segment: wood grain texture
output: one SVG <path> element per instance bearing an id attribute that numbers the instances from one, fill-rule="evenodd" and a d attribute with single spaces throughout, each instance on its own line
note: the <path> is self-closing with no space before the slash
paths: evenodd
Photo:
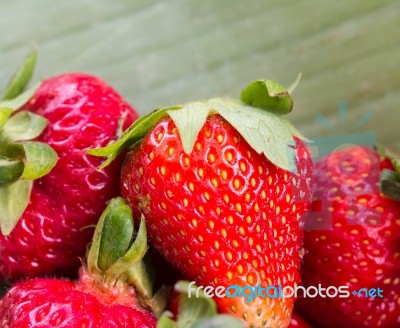
<path id="1" fill-rule="evenodd" d="M 300 1 L 284 0 L 278 1 L 256 0 L 195 0 L 145 1 L 77 0 L 63 1 L 41 0 L 0 1 L 0 86 L 4 86 L 13 69 L 27 51 L 31 43 L 35 43 L 39 52 L 39 63 L 35 77 L 45 77 L 68 71 L 84 71 L 99 75 L 113 85 L 143 114 L 156 107 L 222 95 L 238 96 L 240 89 L 255 78 L 270 77 L 288 86 L 300 71 L 304 75 L 294 95 L 295 105 L 291 118 L 309 137 L 342 133 L 349 133 L 349 129 L 340 130 L 338 106 L 340 101 L 348 101 L 348 127 L 355 123 L 364 113 L 373 112 L 373 120 L 355 131 L 374 130 L 381 142 L 400 150 L 400 134 L 397 127 L 400 117 L 400 71 L 399 67 L 400 49 L 400 1 L 359 0 L 355 1 L 305 0 Z M 314 120 L 316 114 L 323 114 L 338 127 L 338 131 L 330 131 Z"/>

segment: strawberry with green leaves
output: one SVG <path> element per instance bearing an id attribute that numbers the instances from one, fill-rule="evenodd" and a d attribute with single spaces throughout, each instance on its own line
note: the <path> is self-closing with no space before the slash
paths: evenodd
<path id="1" fill-rule="evenodd" d="M 112 200 L 102 215 L 96 228 L 91 248 L 88 254 L 88 261 L 87 266 L 81 268 L 79 282 L 74 282 L 62 279 L 37 278 L 20 282 L 14 285 L 0 301 L 0 326 L 10 328 L 48 327 L 59 328 L 81 327 L 118 328 L 128 327 L 137 328 L 156 328 L 156 317 L 148 310 L 144 306 L 160 304 L 152 293 L 150 281 L 146 273 L 143 258 L 147 249 L 146 227 L 143 218 L 137 232 L 135 232 L 131 209 L 121 197 Z M 136 239 L 132 240 L 132 235 L 136 235 Z"/>
<path id="2" fill-rule="evenodd" d="M 133 146 L 126 158 L 122 173 L 122 194 L 128 201 L 136 216 L 143 214 L 146 218 L 151 242 L 161 253 L 190 279 L 203 286 L 258 285 L 265 287 L 272 285 L 292 286 L 299 281 L 300 252 L 302 233 L 299 223 L 300 217 L 307 209 L 310 193 L 309 186 L 312 167 L 309 154 L 301 135 L 282 115 L 292 110 L 292 99 L 284 88 L 270 80 L 259 80 L 249 85 L 242 93 L 242 102 L 229 99 L 213 99 L 158 110 L 140 119 L 125 132 L 120 140 L 106 148 L 91 150 L 91 154 L 108 157 L 103 168 L 128 146 Z M 264 298 L 258 297 L 248 303 L 242 296 L 237 298 L 215 298 L 220 312 L 231 314 L 241 319 L 250 327 L 280 327 L 289 325 L 294 299 Z"/>
<path id="3" fill-rule="evenodd" d="M 307 220 L 304 242 L 305 254 L 302 269 L 302 283 L 305 287 L 321 285 L 325 288 L 332 286 L 348 286 L 349 297 L 341 298 L 321 297 L 298 299 L 299 308 L 311 322 L 324 327 L 396 327 L 400 325 L 400 190 L 399 161 L 381 155 L 374 149 L 362 146 L 356 146 L 346 149 L 338 150 L 320 159 L 315 166 L 315 184 L 314 197 L 317 201 L 315 210 Z M 376 290 L 366 298 L 364 290 L 359 297 L 351 293 L 358 293 L 361 288 Z"/>
<path id="4" fill-rule="evenodd" d="M 45 80 L 39 85 L 22 93 L 31 76 L 36 57 L 34 51 L 20 68 L 8 87 L 0 104 L 0 280 L 9 281 L 26 277 L 41 276 L 54 274 L 75 275 L 80 264 L 79 257 L 83 256 L 93 230 L 90 226 L 94 224 L 109 200 L 119 194 L 118 185 L 122 159 L 118 160 L 105 170 L 98 170 L 99 159 L 85 154 L 88 148 L 103 146 L 116 139 L 120 130 L 130 125 L 137 117 L 135 111 L 108 85 L 99 78 L 84 74 L 64 74 Z"/>

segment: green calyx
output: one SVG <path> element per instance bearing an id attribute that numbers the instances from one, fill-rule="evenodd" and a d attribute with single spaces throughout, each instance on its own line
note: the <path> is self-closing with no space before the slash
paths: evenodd
<path id="1" fill-rule="evenodd" d="M 189 287 L 189 282 L 183 281 L 178 281 L 174 288 L 177 293 L 178 291 L 178 311 L 176 321 L 173 318 L 173 314 L 168 311 L 164 312 L 158 321 L 157 328 L 208 328 L 212 327 L 225 328 L 243 328 L 244 326 L 243 322 L 229 315 L 218 315 L 216 305 L 212 298 L 206 297 L 203 291 L 199 289 L 198 298 L 194 291 L 196 286 Z"/>
<path id="2" fill-rule="evenodd" d="M 56 153 L 51 147 L 44 143 L 32 141 L 42 133 L 48 124 L 46 119 L 30 112 L 21 110 L 22 106 L 32 97 L 40 85 L 39 83 L 26 90 L 25 89 L 33 73 L 36 60 L 36 51 L 32 50 L 18 69 L 9 83 L 0 103 L 0 229 L 4 236 L 10 234 L 29 202 L 33 181 L 47 174 L 54 167 L 58 158 Z"/>
<path id="3" fill-rule="evenodd" d="M 130 128 L 124 132 L 119 140 L 112 144 L 103 148 L 88 150 L 89 154 L 107 158 L 100 168 L 106 167 L 124 150 L 137 144 L 144 138 L 149 130 L 163 117 L 170 116 L 178 130 L 185 153 L 190 154 L 193 148 L 198 134 L 205 123 L 208 115 L 219 114 L 234 127 L 257 153 L 262 154 L 275 165 L 285 170 L 296 173 L 294 141 L 294 137 L 304 140 L 308 140 L 287 120 L 281 116 L 292 111 L 293 102 L 287 90 L 271 80 L 259 80 L 252 83 L 242 91 L 241 101 L 230 99 L 216 98 L 200 102 L 194 102 L 182 105 L 158 109 L 140 118 Z"/>
<path id="4" fill-rule="evenodd" d="M 117 284 L 127 284 L 133 286 L 136 290 L 139 302 L 145 307 L 153 311 L 156 315 L 161 313 L 165 305 L 164 289 L 154 294 L 153 287 L 153 274 L 145 256 L 148 248 L 146 226 L 144 217 L 142 217 L 140 223 L 138 231 L 135 230 L 131 209 L 123 198 L 119 197 L 111 200 L 109 204 L 102 214 L 96 226 L 92 243 L 87 258 L 87 269 L 89 273 L 97 277 L 108 286 L 113 286 Z"/>
<path id="5" fill-rule="evenodd" d="M 381 158 L 381 160 L 386 158 L 390 160 L 393 166 L 394 170 L 385 169 L 381 172 L 380 179 L 380 189 L 381 193 L 387 197 L 400 202 L 400 156 L 392 151 L 386 148 L 381 144 L 374 144 L 374 148 Z"/>
<path id="6" fill-rule="evenodd" d="M 293 101 L 288 92 L 284 87 L 275 82 L 271 80 L 257 80 L 248 85 L 241 93 L 241 98 L 242 102 L 250 106 L 260 108 L 265 110 L 270 111 L 278 115 L 282 115 L 287 114 L 292 111 Z"/>
<path id="7" fill-rule="evenodd" d="M 389 158 L 393 166 L 394 170 L 386 169 L 382 171 L 380 179 L 380 189 L 383 194 L 387 197 L 400 202 L 400 156 L 397 154 L 390 151 L 386 149 L 381 145 L 377 145 L 376 148 L 381 157 L 385 157 Z"/>
<path id="8" fill-rule="evenodd" d="M 389 198 L 396 200 L 396 201 L 400 201 L 400 173 L 389 170 L 383 170 L 381 175 L 380 184 L 380 188 L 382 193 Z"/>
<path id="9" fill-rule="evenodd" d="M 132 216 L 132 212 L 128 204 L 121 198 L 119 197 L 111 200 L 109 204 L 102 214 L 96 226 L 92 244 L 87 257 L 88 271 L 91 273 L 101 273 L 111 285 L 130 269 L 130 267 L 142 260 L 147 250 L 147 237 L 145 221 L 142 216 L 138 233 L 134 229 L 134 225 Z M 136 239 L 132 242 L 135 235 Z"/>

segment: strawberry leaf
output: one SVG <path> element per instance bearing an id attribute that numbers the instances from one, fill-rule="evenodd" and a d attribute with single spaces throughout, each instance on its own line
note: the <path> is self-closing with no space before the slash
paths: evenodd
<path id="1" fill-rule="evenodd" d="M 36 84 L 28 90 L 24 90 L 31 79 L 36 61 L 36 52 L 33 48 L 15 73 L 8 85 L 0 104 L 0 187 L 1 191 L 0 212 L 0 223 L 3 234 L 10 234 L 29 202 L 32 185 L 32 180 L 39 178 L 50 172 L 55 165 L 58 158 L 57 154 L 51 147 L 44 143 L 29 141 L 38 137 L 44 130 L 47 124 L 46 119 L 27 111 L 19 111 L 23 105 L 31 99 L 41 83 Z M 15 115 L 12 115 L 14 111 L 18 111 Z"/>
<path id="2" fill-rule="evenodd" d="M 122 283 L 126 283 L 134 287 L 137 293 L 136 295 L 141 305 L 149 309 L 156 314 L 160 314 L 165 307 L 166 299 L 165 290 L 161 289 L 153 296 L 153 276 L 150 268 L 146 263 L 147 239 L 146 227 L 144 218 L 141 219 L 139 230 L 136 234 L 133 223 L 132 210 L 122 197 L 112 199 L 102 214 L 96 226 L 93 237 L 92 243 L 87 256 L 87 266 L 90 273 L 98 276 L 100 280 L 108 285 L 113 285 L 118 281 Z M 132 244 L 132 238 L 137 236 Z"/>
<path id="3" fill-rule="evenodd" d="M 6 236 L 9 235 L 14 228 L 18 221 L 21 216 L 25 210 L 29 202 L 29 198 L 32 187 L 32 181 L 20 180 L 12 184 L 4 187 L 0 187 L 0 226 L 2 234 Z"/>
<path id="4" fill-rule="evenodd" d="M 132 239 L 133 227 L 133 223 L 130 230 L 132 230 L 128 241 L 124 232 L 121 239 L 118 238 L 113 240 L 108 237 L 114 232 L 106 230 L 112 230 L 114 226 L 109 224 L 113 216 L 117 216 L 121 211 L 122 213 L 121 218 L 116 219 L 116 221 L 122 221 L 126 220 L 132 222 L 132 213 L 129 207 L 123 198 L 118 197 L 111 200 L 106 208 L 103 212 L 97 224 L 94 232 L 93 241 L 87 257 L 88 267 L 89 271 L 93 272 L 96 270 L 102 272 L 105 266 L 107 270 L 111 265 L 104 264 L 109 260 L 100 259 L 103 257 L 107 257 L 108 255 L 103 253 L 113 252 L 114 245 L 113 244 L 118 244 L 117 247 L 119 248 L 115 254 L 111 255 L 112 258 L 116 258 L 116 254 L 119 254 L 118 258 L 114 260 L 111 264 L 115 263 L 117 259 L 125 253 Z M 124 247 L 125 250 L 121 255 L 120 252 Z M 106 241 L 101 240 L 105 235 Z M 115 243 L 115 240 L 119 240 L 119 242 Z M 99 262 L 103 262 L 100 265 Z M 109 242 L 113 243 L 110 245 Z M 123 223 L 124 227 L 125 223 Z"/>
<path id="5" fill-rule="evenodd" d="M 382 193 L 386 196 L 397 201 L 400 201 L 400 174 L 391 170 L 386 169 L 382 171 L 380 183 L 380 188 Z"/>
<path id="6" fill-rule="evenodd" d="M 22 143 L 6 144 L 4 146 L 4 150 L 9 157 L 8 158 L 3 156 L 0 161 L 0 185 L 12 183 L 21 178 L 27 180 L 35 180 L 49 173 L 56 163 L 58 158 L 57 154 L 51 147 L 44 143 L 27 141 Z"/>
<path id="7" fill-rule="evenodd" d="M 396 171 L 396 172 L 400 174 L 400 158 L 392 158 L 391 160 L 394 168 Z"/>
<path id="8" fill-rule="evenodd" d="M 157 328 L 178 328 L 177 323 L 171 319 L 167 313 L 164 313 L 159 319 L 157 323 Z"/>
<path id="9" fill-rule="evenodd" d="M 135 240 L 126 253 L 115 262 L 112 266 L 108 268 L 105 274 L 108 280 L 112 281 L 115 280 L 124 273 L 128 271 L 134 264 L 142 260 L 147 251 L 147 231 L 144 217 L 142 216 L 140 223 L 138 232 Z"/>
<path id="10" fill-rule="evenodd" d="M 9 108 L 1 107 L 0 110 L 0 129 L 2 129 L 2 128 L 11 115 L 13 111 L 13 110 Z"/>
<path id="11" fill-rule="evenodd" d="M 0 107 L 4 107 L 12 109 L 14 111 L 21 108 L 27 101 L 31 99 L 34 94 L 40 86 L 41 82 L 36 83 L 36 84 L 13 99 L 0 101 Z"/>
<path id="12" fill-rule="evenodd" d="M 170 107 L 157 110 L 150 113 L 140 118 L 136 121 L 124 132 L 119 140 L 105 147 L 86 150 L 88 154 L 101 157 L 107 157 L 107 160 L 99 168 L 103 168 L 107 166 L 121 153 L 126 149 L 135 144 L 144 138 L 149 130 L 162 118 L 168 115 L 167 112 L 181 107 L 175 106 L 177 107 Z"/>
<path id="13" fill-rule="evenodd" d="M 168 114 L 174 122 L 179 132 L 184 151 L 189 154 L 192 150 L 198 134 L 205 123 L 210 110 L 207 103 L 201 102 L 194 102 L 184 105 L 180 110 L 172 110 L 168 111 Z"/>
<path id="14" fill-rule="evenodd" d="M 43 117 L 27 111 L 23 111 L 17 113 L 8 119 L 4 125 L 2 130 L 2 134 L 7 138 L 13 141 L 31 140 L 39 136 L 43 132 L 49 122 Z"/>
<path id="15" fill-rule="evenodd" d="M 293 135 L 293 126 L 284 119 L 271 113 L 258 108 L 251 108 L 232 102 L 227 103 L 226 100 L 221 100 L 217 99 L 210 101 L 211 107 L 230 123 L 241 135 L 257 153 L 265 155 L 267 159 L 277 166 L 289 171 L 296 172 L 296 167 L 294 164 L 295 155 Z"/>
<path id="16" fill-rule="evenodd" d="M 24 169 L 24 163 L 20 160 L 11 160 L 7 158 L 0 158 L 0 186 L 5 186 L 15 182 L 16 181 L 21 177 Z"/>
<path id="17" fill-rule="evenodd" d="M 294 137 L 296 137 L 299 139 L 308 143 L 313 143 L 313 141 L 304 136 L 290 121 L 286 120 L 285 119 L 285 124 L 289 129 Z"/>
<path id="18" fill-rule="evenodd" d="M 140 261 L 129 267 L 129 268 L 126 272 L 126 279 L 130 286 L 134 286 L 137 293 L 138 301 L 143 307 L 148 309 L 158 317 L 161 315 L 165 308 L 167 303 L 167 297 L 169 293 L 169 288 L 163 286 L 154 293 L 154 272 L 152 264 L 149 257 L 147 253 L 141 262 Z"/>
<path id="19" fill-rule="evenodd" d="M 206 297 L 203 291 L 199 289 L 199 296 L 197 299 L 195 292 L 189 288 L 189 283 L 185 281 L 179 281 L 174 287 L 176 291 L 180 293 L 180 298 L 178 307 L 179 311 L 178 316 L 178 327 L 190 327 L 199 320 L 203 318 L 213 317 L 217 315 L 217 308 L 215 302 L 210 298 Z M 198 286 L 193 286 L 194 289 Z M 188 296 L 190 291 L 190 297 Z"/>
<path id="20" fill-rule="evenodd" d="M 292 99 L 288 91 L 284 87 L 277 83 L 271 80 L 265 80 L 264 79 L 255 81 L 250 84 L 243 90 L 241 94 L 241 98 L 242 102 L 250 106 L 260 108 L 271 112 L 275 114 L 281 115 L 286 114 L 292 111 L 293 103 Z"/>
<path id="21" fill-rule="evenodd" d="M 246 103 L 256 107 L 251 107 L 237 101 L 228 99 L 212 99 L 202 102 L 194 102 L 181 106 L 160 109 L 141 118 L 132 125 L 122 136 L 118 141 L 104 148 L 93 149 L 86 151 L 92 155 L 106 157 L 108 158 L 99 168 L 104 168 L 123 151 L 141 141 L 152 127 L 164 116 L 169 115 L 176 125 L 185 153 L 190 154 L 199 132 L 204 125 L 208 115 L 218 113 L 236 129 L 256 152 L 265 156 L 275 165 L 283 169 L 296 173 L 294 141 L 294 137 L 307 140 L 290 122 L 277 115 L 289 112 L 293 104 L 289 94 L 281 85 L 269 80 L 259 80 L 249 85 L 242 93 L 242 100 Z"/>
<path id="22" fill-rule="evenodd" d="M 22 93 L 25 88 L 29 82 L 32 76 L 36 63 L 37 54 L 35 49 L 33 47 L 30 52 L 26 57 L 22 63 L 18 68 L 9 82 L 4 93 L 3 100 L 8 100 L 13 99 Z"/>
<path id="23" fill-rule="evenodd" d="M 109 211 L 106 212 L 102 229 L 99 251 L 99 256 L 97 262 L 99 268 L 103 273 L 122 256 L 123 256 L 129 247 L 134 230 L 132 216 L 132 212 L 129 206 L 125 203 L 117 206 L 112 206 Z"/>
<path id="24" fill-rule="evenodd" d="M 48 145 L 41 142 L 37 142 L 29 141 L 19 144 L 22 146 L 25 156 L 25 167 L 22 176 L 23 179 L 30 180 L 34 180 L 39 178 L 45 175 L 50 172 L 57 162 L 58 158 L 57 153 Z"/>
<path id="25" fill-rule="evenodd" d="M 128 268 L 126 274 L 127 280 L 131 285 L 135 286 L 136 290 L 143 300 L 151 300 L 153 296 L 153 288 L 154 276 L 153 267 L 145 261 L 149 259 L 145 256 L 142 261 L 137 262 Z"/>

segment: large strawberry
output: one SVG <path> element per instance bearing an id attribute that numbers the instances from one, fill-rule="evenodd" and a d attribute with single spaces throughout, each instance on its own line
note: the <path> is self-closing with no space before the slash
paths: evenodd
<path id="1" fill-rule="evenodd" d="M 125 327 L 138 328 L 154 328 L 156 324 L 156 319 L 150 312 L 142 307 L 139 292 L 127 283 L 131 281 L 140 282 L 145 276 L 144 271 L 137 270 L 143 265 L 142 259 L 146 251 L 146 228 L 143 220 L 136 236 L 136 240 L 132 242 L 132 234 L 134 230 L 131 210 L 122 198 L 118 198 L 111 201 L 100 219 L 96 229 L 92 246 L 89 252 L 87 267 L 81 268 L 79 282 L 73 282 L 68 280 L 39 278 L 20 282 L 10 289 L 0 302 L 0 326 L 6 328 L 50 327 L 54 328 L 87 327 L 121 328 Z"/>
<path id="2" fill-rule="evenodd" d="M 302 234 L 298 219 L 304 213 L 309 194 L 308 182 L 311 171 L 311 163 L 308 152 L 299 134 L 289 122 L 272 112 L 285 113 L 292 109 L 292 100 L 284 88 L 269 80 L 259 80 L 249 85 L 242 93 L 242 102 L 226 99 L 216 99 L 158 110 L 138 120 L 116 144 L 90 153 L 109 157 L 107 164 L 128 145 L 135 145 L 126 158 L 122 174 L 122 193 L 132 207 L 135 215 L 144 214 L 147 220 L 149 232 L 153 245 L 188 277 L 203 286 L 258 285 L 265 287 L 272 285 L 292 286 L 299 281 L 300 250 Z M 248 303 L 244 297 L 231 298 L 216 298 L 219 310 L 236 316 L 252 327 L 279 327 L 288 325 L 294 301 L 293 296 L 285 299 L 258 297 Z"/>
<path id="3" fill-rule="evenodd" d="M 0 194 L 0 223 L 2 231 L 0 235 L 0 280 L 15 280 L 23 277 L 42 276 L 56 273 L 65 275 L 75 272 L 80 263 L 78 258 L 84 255 L 86 245 L 90 239 L 93 229 L 89 226 L 94 224 L 110 199 L 118 194 L 118 183 L 122 160 L 118 160 L 105 170 L 101 171 L 96 168 L 100 163 L 99 159 L 86 154 L 86 149 L 106 145 L 117 138 L 119 128 L 128 127 L 137 117 L 135 111 L 108 85 L 97 77 L 84 74 L 64 74 L 45 80 L 33 94 L 28 91 L 14 99 L 21 90 L 21 84 L 26 84 L 25 73 L 20 71 L 8 90 L 15 91 L 6 93 L 6 100 L 0 102 L 1 112 L 4 125 L 0 133 Z M 50 171 L 58 154 L 58 162 L 50 173 L 33 182 L 30 181 Z M 25 140 L 35 138 L 36 142 Z"/>
<path id="4" fill-rule="evenodd" d="M 400 180 L 388 158 L 381 158 L 379 152 L 367 147 L 356 146 L 350 148 L 336 151 L 320 159 L 315 166 L 315 187 L 314 196 L 317 201 L 315 211 L 308 218 L 304 240 L 305 254 L 302 269 L 302 280 L 305 287 L 321 285 L 322 288 L 346 286 L 346 293 L 335 294 L 334 288 L 329 289 L 329 298 L 324 290 L 324 297 L 308 298 L 300 299 L 298 304 L 303 313 L 315 323 L 325 327 L 398 327 L 400 323 L 400 203 L 384 195 L 379 189 L 380 174 L 383 174 L 382 191 L 390 196 L 399 198 Z"/>

